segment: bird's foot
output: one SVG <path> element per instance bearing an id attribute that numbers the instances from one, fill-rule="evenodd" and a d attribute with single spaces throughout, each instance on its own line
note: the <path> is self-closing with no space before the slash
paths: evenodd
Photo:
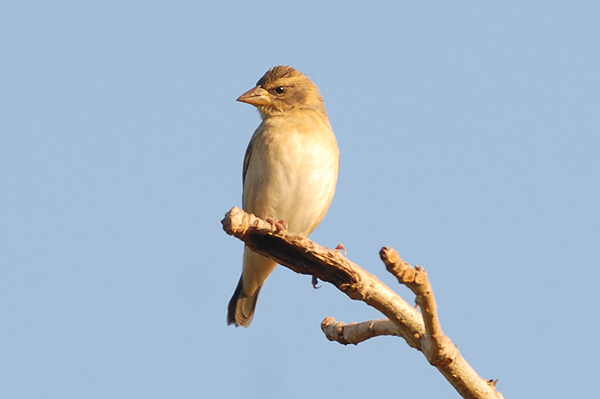
<path id="1" fill-rule="evenodd" d="M 318 282 L 317 277 L 313 276 L 312 279 L 312 284 L 314 289 L 319 289 L 320 287 L 321 286 L 317 286 Z"/>
<path id="2" fill-rule="evenodd" d="M 267 218 L 266 221 L 274 227 L 278 233 L 284 232 L 288 230 L 288 223 L 284 220 L 280 220 L 276 222 L 275 221 L 275 220 L 271 218 Z"/>
<path id="3" fill-rule="evenodd" d="M 347 251 L 345 247 L 341 242 L 340 244 L 338 244 L 336 248 L 335 249 L 335 250 L 342 251 L 343 251 L 345 256 L 347 256 Z"/>

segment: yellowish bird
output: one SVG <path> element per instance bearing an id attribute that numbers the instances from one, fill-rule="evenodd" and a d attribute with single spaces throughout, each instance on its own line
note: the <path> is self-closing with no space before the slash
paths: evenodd
<path id="1" fill-rule="evenodd" d="M 334 196 L 339 168 L 339 151 L 336 138 L 332 130 L 323 99 L 316 84 L 304 74 L 289 66 L 276 66 L 268 71 L 258 82 L 256 86 L 242 95 L 236 100 L 256 106 L 263 121 L 253 135 L 246 152 L 243 170 L 243 209 L 263 219 L 269 219 L 284 224 L 289 231 L 309 235 L 325 217 Z M 243 271 L 237 287 L 229 303 L 227 320 L 228 324 L 248 327 L 252 321 L 260 289 L 278 263 L 245 247 L 243 258 Z"/>

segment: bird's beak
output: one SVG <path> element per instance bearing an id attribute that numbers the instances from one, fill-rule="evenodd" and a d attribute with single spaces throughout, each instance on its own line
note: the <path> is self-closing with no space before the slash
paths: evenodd
<path id="1" fill-rule="evenodd" d="M 242 102 L 244 102 L 256 106 L 267 105 L 271 105 L 272 103 L 268 92 L 261 87 L 257 86 L 243 94 L 236 100 Z"/>

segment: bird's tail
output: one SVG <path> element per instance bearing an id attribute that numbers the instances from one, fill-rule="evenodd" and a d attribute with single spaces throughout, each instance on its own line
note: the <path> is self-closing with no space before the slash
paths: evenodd
<path id="1" fill-rule="evenodd" d="M 259 293 L 262 286 L 259 286 L 252 295 L 248 295 L 244 292 L 243 275 L 240 279 L 236 289 L 228 305 L 228 310 L 227 321 L 228 325 L 234 324 L 236 327 L 239 326 L 248 327 L 253 319 L 254 314 Z"/>

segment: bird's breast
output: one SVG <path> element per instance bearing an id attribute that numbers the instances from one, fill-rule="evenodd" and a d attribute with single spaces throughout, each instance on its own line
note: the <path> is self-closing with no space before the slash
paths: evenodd
<path id="1" fill-rule="evenodd" d="M 334 196 L 339 166 L 339 152 L 336 140 L 328 121 L 318 115 L 292 118 L 273 118 L 264 122 L 255 133 L 251 141 L 252 151 L 248 164 L 244 185 L 244 209 L 263 218 L 284 219 L 288 224 L 289 230 L 309 235 L 324 217 Z"/>

